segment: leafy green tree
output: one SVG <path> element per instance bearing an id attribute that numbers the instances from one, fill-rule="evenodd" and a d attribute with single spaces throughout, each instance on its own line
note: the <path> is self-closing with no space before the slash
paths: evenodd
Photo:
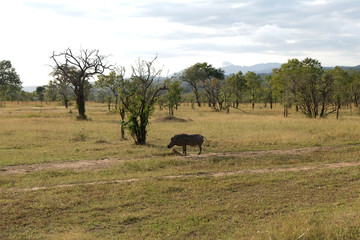
<path id="1" fill-rule="evenodd" d="M 208 98 L 209 107 L 213 108 L 215 110 L 222 110 L 223 108 L 223 103 L 225 99 L 223 98 L 222 93 L 222 89 L 224 85 L 224 80 L 213 77 L 214 78 L 209 78 L 205 80 L 204 81 L 204 87 L 206 95 L 207 100 Z"/>
<path id="2" fill-rule="evenodd" d="M 146 144 L 147 131 L 147 127 L 149 123 L 149 119 L 159 95 L 160 91 L 168 89 L 169 79 L 165 81 L 160 81 L 161 70 L 156 70 L 154 63 L 157 57 L 155 57 L 152 61 L 147 61 L 139 59 L 135 66 L 132 66 L 132 74 L 129 80 L 122 79 L 121 90 L 119 97 L 127 112 L 127 122 L 123 121 L 123 123 L 129 130 L 136 144 L 142 145 Z"/>
<path id="3" fill-rule="evenodd" d="M 105 62 L 106 58 L 105 56 L 100 55 L 98 50 L 80 50 L 80 54 L 76 55 L 68 47 L 65 51 L 58 54 L 53 53 L 51 57 L 55 63 L 53 75 L 59 76 L 56 79 L 59 81 L 63 81 L 69 83 L 74 92 L 76 102 L 79 114 L 78 119 L 86 119 L 85 108 L 86 94 L 90 93 L 91 85 L 89 79 L 99 74 L 103 74 L 107 70 L 111 69 L 111 65 Z"/>
<path id="4" fill-rule="evenodd" d="M 262 80 L 260 76 L 255 73 L 251 71 L 250 71 L 246 73 L 245 77 L 246 81 L 246 85 L 248 89 L 248 92 L 250 96 L 250 100 L 252 104 L 252 108 L 253 110 L 255 106 L 255 102 L 257 102 L 261 88 Z"/>
<path id="5" fill-rule="evenodd" d="M 68 108 L 69 103 L 73 96 L 73 92 L 71 88 L 69 86 L 69 82 L 63 81 L 61 81 L 57 83 L 59 96 L 60 96 L 65 107 L 66 108 Z"/>
<path id="6" fill-rule="evenodd" d="M 349 74 L 350 76 L 350 91 L 352 100 L 356 108 L 357 107 L 359 106 L 360 96 L 360 72 L 352 70 Z"/>
<path id="7" fill-rule="evenodd" d="M 174 115 L 174 109 L 177 109 L 180 104 L 181 100 L 181 95 L 184 89 L 184 88 L 181 87 L 181 82 L 179 81 L 174 81 L 168 84 L 168 90 L 165 95 L 166 104 L 169 110 L 169 115 Z"/>
<path id="8" fill-rule="evenodd" d="M 265 83 L 264 90 L 265 96 L 264 94 L 265 102 L 270 102 L 270 109 L 274 108 L 273 107 L 273 92 L 272 79 L 272 75 L 266 75 L 265 78 Z"/>
<path id="9" fill-rule="evenodd" d="M 58 93 L 66 109 L 67 108 L 68 108 L 69 103 L 72 98 L 75 97 L 74 91 L 72 87 L 71 88 L 71 84 L 70 80 L 68 80 L 66 75 L 56 67 L 54 67 L 53 71 L 49 74 L 54 77 L 54 81 L 50 81 L 52 85 L 53 84 L 56 85 L 58 90 Z M 76 67 L 67 67 L 63 66 L 66 68 L 70 68 L 66 71 L 76 71 Z"/>
<path id="10" fill-rule="evenodd" d="M 21 102 L 23 103 L 21 104 L 28 103 L 30 101 L 35 101 L 36 99 L 36 95 L 35 97 L 33 92 L 27 92 L 23 90 L 20 90 L 19 95 L 18 93 L 17 99 L 18 103 Z"/>
<path id="11" fill-rule="evenodd" d="M 200 90 L 202 87 L 202 82 L 207 76 L 205 70 L 199 66 L 201 64 L 199 63 L 196 64 L 185 69 L 181 76 L 182 81 L 186 82 L 190 85 L 193 92 L 195 96 L 196 102 L 199 108 L 201 106 L 200 95 Z"/>
<path id="12" fill-rule="evenodd" d="M 292 59 L 282 65 L 280 69 L 274 70 L 274 75 L 272 81 L 274 88 L 281 93 L 284 106 L 284 115 L 287 116 L 287 108 L 293 103 L 300 108 L 301 112 L 310 118 L 325 117 L 336 111 L 331 107 L 333 103 L 334 85 L 334 77 L 332 73 L 328 72 L 325 74 L 320 62 L 315 59 L 307 58 L 300 62 L 298 59 Z"/>
<path id="13" fill-rule="evenodd" d="M 231 106 L 236 107 L 236 102 L 235 104 L 236 99 L 234 93 L 233 95 L 233 90 L 234 88 L 230 81 L 227 80 L 229 79 L 228 77 L 225 81 L 225 83 L 222 87 L 221 89 L 220 96 L 222 103 L 222 109 L 225 109 L 227 112 L 228 113 L 230 112 L 230 108 Z"/>
<path id="14" fill-rule="evenodd" d="M 11 62 L 7 60 L 2 60 L 4 61 L 0 61 L 0 99 L 1 97 L 0 102 L 2 99 L 1 105 L 5 106 L 5 102 L 8 98 L 10 100 L 11 96 L 13 97 L 12 98 L 20 92 L 22 83 L 19 76 L 16 72 L 15 68 L 12 66 Z"/>
<path id="15" fill-rule="evenodd" d="M 226 78 L 225 82 L 226 88 L 230 94 L 227 99 L 230 100 L 230 98 L 232 98 L 234 103 L 234 107 L 238 108 L 243 96 L 247 89 L 246 82 L 246 80 L 242 72 L 240 71 L 236 74 L 232 74 L 230 77 Z"/>
<path id="16" fill-rule="evenodd" d="M 98 75 L 98 79 L 95 83 L 95 86 L 108 90 L 108 92 L 111 92 L 115 99 L 115 109 L 117 109 L 118 108 L 119 94 L 118 92 L 121 85 L 121 79 L 118 79 L 123 77 L 123 74 L 118 75 L 115 71 L 111 71 L 108 75 Z"/>
<path id="17" fill-rule="evenodd" d="M 205 63 L 197 63 L 193 65 L 186 69 L 181 76 L 181 79 L 186 82 L 190 85 L 193 91 L 196 98 L 196 101 L 199 107 L 201 106 L 201 89 L 205 89 L 205 94 L 208 100 L 209 106 L 216 109 L 216 106 L 219 102 L 220 98 L 219 96 L 222 84 L 223 86 L 224 74 L 223 70 L 214 68 L 211 64 Z"/>
<path id="18" fill-rule="evenodd" d="M 54 81 L 49 81 L 49 84 L 45 86 L 45 93 L 44 97 L 46 101 L 55 101 L 57 100 L 58 92 L 58 87 Z"/>
<path id="19" fill-rule="evenodd" d="M 318 60 L 307 58 L 301 62 L 301 69 L 299 72 L 301 79 L 297 86 L 297 92 L 299 103 L 300 108 L 303 113 L 307 116 L 311 118 L 315 118 L 318 116 L 322 117 L 326 117 L 329 113 L 327 107 L 329 106 L 331 97 L 330 96 L 333 78 L 328 78 L 322 79 L 323 71 L 321 64 Z"/>
<path id="20" fill-rule="evenodd" d="M 41 105 L 44 100 L 45 87 L 43 86 L 38 86 L 35 91 L 37 98 L 37 100 L 41 102 Z"/>
<path id="21" fill-rule="evenodd" d="M 301 74 L 302 64 L 299 60 L 295 58 L 296 59 L 291 59 L 286 63 L 281 65 L 280 69 L 274 69 L 272 78 L 270 82 L 273 88 L 273 94 L 280 99 L 284 107 L 284 116 L 286 117 L 288 113 L 288 108 L 294 104 L 297 112 L 299 108 L 297 92 L 297 88 L 302 78 Z"/>
<path id="22" fill-rule="evenodd" d="M 216 110 L 220 110 L 224 107 L 222 105 L 224 100 L 221 96 L 221 91 L 222 87 L 225 83 L 224 79 L 225 79 L 224 71 L 219 68 L 218 69 L 214 68 L 211 64 L 204 62 L 205 63 L 201 63 L 195 64 L 197 67 L 203 69 L 206 75 L 205 76 L 202 80 L 203 85 L 205 92 L 206 97 L 208 101 L 210 107 Z"/>
<path id="23" fill-rule="evenodd" d="M 323 77 L 324 81 L 325 79 L 331 77 L 329 76 L 330 74 L 333 79 L 333 85 L 334 83 L 333 90 L 333 99 L 335 103 L 336 107 L 336 117 L 338 120 L 339 116 L 340 107 L 351 102 L 351 97 L 350 86 L 351 80 L 348 72 L 346 71 L 342 68 L 338 66 L 336 66 L 336 67 L 330 70 L 326 70 L 324 73 Z"/>
<path id="24" fill-rule="evenodd" d="M 120 113 L 121 121 L 123 123 L 125 122 L 125 118 L 126 110 L 125 104 L 129 104 L 129 97 L 125 87 L 129 86 L 125 82 L 124 78 L 125 72 L 125 67 L 119 67 L 115 69 L 117 70 L 112 71 L 107 75 L 102 75 L 98 76 L 98 80 L 95 83 L 95 85 L 103 89 L 106 93 L 110 92 L 115 99 L 115 109 Z M 104 99 L 108 102 L 108 107 L 110 112 L 111 95 L 107 94 Z M 121 136 L 123 140 L 125 137 L 124 125 L 121 124 Z M 120 105 L 118 102 L 120 96 L 121 100 Z"/>

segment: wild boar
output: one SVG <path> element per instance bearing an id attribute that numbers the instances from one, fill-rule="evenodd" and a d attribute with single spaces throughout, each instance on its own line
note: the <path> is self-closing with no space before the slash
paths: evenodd
<path id="1" fill-rule="evenodd" d="M 192 135 L 182 134 L 178 134 L 180 135 L 176 135 L 170 139 L 172 140 L 171 141 L 167 148 L 170 148 L 175 145 L 179 146 L 183 146 L 183 154 L 186 155 L 186 145 L 193 146 L 199 146 L 200 151 L 198 154 L 198 155 L 201 153 L 202 149 L 202 145 L 204 141 L 204 137 L 203 136 L 199 134 Z"/>

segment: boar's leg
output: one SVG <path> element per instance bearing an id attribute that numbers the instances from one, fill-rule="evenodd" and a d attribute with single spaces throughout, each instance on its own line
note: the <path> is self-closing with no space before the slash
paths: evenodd
<path id="1" fill-rule="evenodd" d="M 197 154 L 200 155 L 202 150 L 202 146 L 200 144 L 199 146 L 200 152 Z"/>
<path id="2" fill-rule="evenodd" d="M 183 145 L 183 154 L 186 155 L 186 145 Z"/>

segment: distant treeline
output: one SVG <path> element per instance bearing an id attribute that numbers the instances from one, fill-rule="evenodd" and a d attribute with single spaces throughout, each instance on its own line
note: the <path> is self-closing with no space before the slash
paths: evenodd
<path id="1" fill-rule="evenodd" d="M 332 113 L 339 113 L 342 106 L 352 104 L 358 108 L 360 99 L 360 66 L 352 67 L 336 67 L 332 68 L 322 67 L 320 62 L 314 59 L 308 58 L 302 60 L 292 59 L 282 65 L 271 73 L 263 73 L 257 74 L 250 71 L 246 73 L 240 72 L 226 76 L 221 68 L 215 68 L 206 62 L 194 64 L 171 78 L 173 95 L 169 97 L 168 90 L 161 90 L 157 99 L 158 107 L 169 109 L 169 114 L 173 114 L 175 109 L 183 102 L 192 103 L 192 107 L 207 106 L 217 111 L 225 110 L 229 112 L 231 108 L 238 108 L 240 103 L 251 103 L 254 108 L 256 104 L 262 104 L 271 108 L 274 103 L 281 103 L 284 107 L 284 116 L 287 116 L 288 109 L 292 107 L 312 118 L 325 117 Z M 10 61 L 0 61 L 1 76 L 0 83 L 1 105 L 5 105 L 5 101 L 37 101 L 41 102 L 58 101 L 63 103 L 67 107 L 69 102 L 75 99 L 74 91 L 69 84 L 62 84 L 54 79 L 47 85 L 38 87 L 32 92 L 27 92 L 22 89 L 20 79 Z M 101 83 L 100 75 L 96 81 L 89 82 L 85 92 L 85 101 L 107 103 L 110 111 L 118 110 L 119 100 L 119 90 L 110 83 Z M 166 81 L 165 77 L 159 77 L 157 81 Z"/>

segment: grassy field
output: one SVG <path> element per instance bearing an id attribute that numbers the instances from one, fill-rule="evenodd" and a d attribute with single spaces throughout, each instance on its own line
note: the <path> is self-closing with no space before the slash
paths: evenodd
<path id="1" fill-rule="evenodd" d="M 342 109 L 339 121 L 333 115 L 326 119 L 309 119 L 293 111 L 284 119 L 280 105 L 272 109 L 257 106 L 255 110 L 246 105 L 241 105 L 239 110 L 232 109 L 229 114 L 213 111 L 206 107 L 192 109 L 187 105 L 182 105 L 174 115 L 186 122 L 166 121 L 166 111 L 155 111 L 151 119 L 146 146 L 134 145 L 132 138 L 128 134 L 123 141 L 120 135 L 120 115 L 108 113 L 105 105 L 87 102 L 87 113 L 90 121 L 76 121 L 76 110 L 72 109 L 72 114 L 62 106 L 30 103 L 25 105 L 12 103 L 7 103 L 5 108 L 0 108 L 0 239 L 360 239 L 360 118 L 358 109 Z M 198 148 L 189 148 L 187 157 L 175 155 L 166 147 L 171 137 L 179 133 L 200 133 L 206 137 L 210 146 L 205 143 L 202 155 L 197 156 Z M 180 153 L 182 147 L 175 147 Z"/>

